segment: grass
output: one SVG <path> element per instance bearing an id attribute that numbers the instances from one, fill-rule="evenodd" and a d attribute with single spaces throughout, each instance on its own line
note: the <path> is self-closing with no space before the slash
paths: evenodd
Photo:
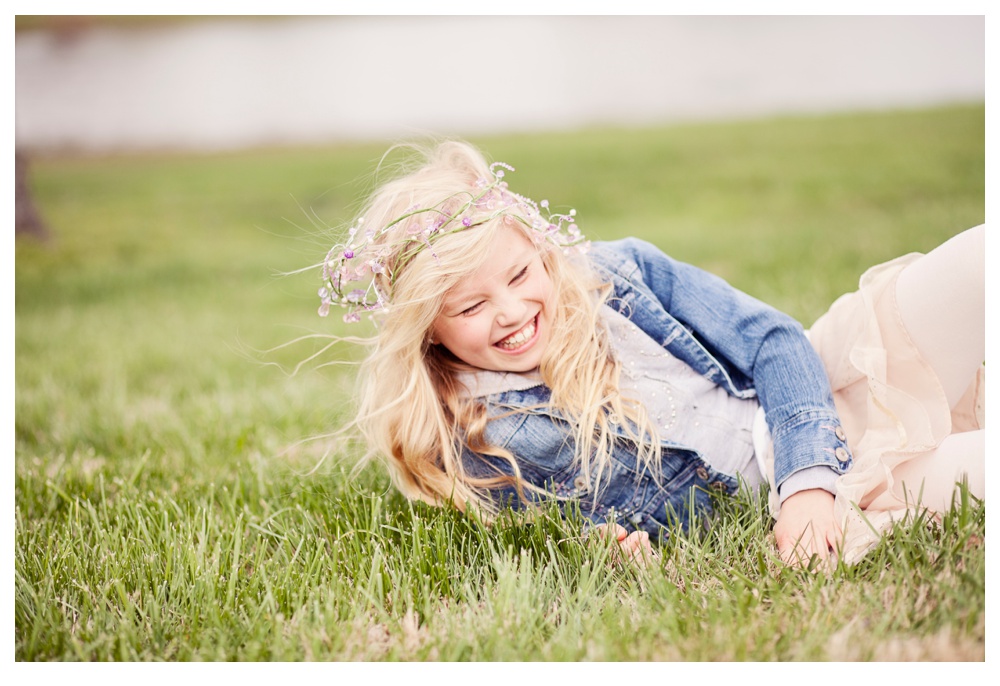
<path id="1" fill-rule="evenodd" d="M 725 501 L 711 527 L 674 538 L 662 548 L 662 559 L 646 571 L 616 567 L 606 548 L 581 536 L 578 519 L 545 515 L 532 524 L 511 516 L 489 527 L 472 517 L 407 502 L 394 493 L 378 468 L 347 477 L 359 446 L 322 437 L 349 417 L 353 367 L 346 364 L 286 373 L 314 349 L 308 344 L 257 354 L 307 332 L 344 331 L 338 323 L 317 318 L 316 275 L 274 276 L 318 261 L 329 241 L 322 228 L 346 220 L 383 146 L 344 146 L 217 155 L 34 160 L 31 179 L 37 201 L 53 235 L 46 245 L 19 240 L 16 247 L 15 412 L 15 656 L 17 660 L 983 660 L 985 653 L 985 505 L 965 497 L 943 519 L 896 530 L 858 566 L 813 574 L 780 567 L 768 538 L 768 518 L 750 498 Z M 912 250 L 923 251 L 984 218 L 984 107 L 972 107 L 476 139 L 490 154 L 519 168 L 511 178 L 527 195 L 577 207 L 581 226 L 594 239 L 638 235 L 810 323 L 870 265 Z M 331 354 L 346 363 L 356 354 L 345 348 Z"/>

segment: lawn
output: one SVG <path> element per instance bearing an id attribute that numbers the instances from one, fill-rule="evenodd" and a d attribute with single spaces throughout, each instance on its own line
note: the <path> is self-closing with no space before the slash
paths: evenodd
<path id="1" fill-rule="evenodd" d="M 408 503 L 392 491 L 381 469 L 350 473 L 361 447 L 332 433 L 351 415 L 355 351 L 343 344 L 293 375 L 291 371 L 321 345 L 313 339 L 273 349 L 308 333 L 348 333 L 335 317 L 317 317 L 319 273 L 282 275 L 322 260 L 334 230 L 347 222 L 385 146 L 361 144 L 226 154 L 33 159 L 30 182 L 52 237 L 45 244 L 19 239 L 16 246 L 15 413 L 15 656 L 17 660 L 982 660 L 985 656 L 985 505 L 965 497 L 941 520 L 898 529 L 856 567 L 811 573 L 783 568 L 775 557 L 766 514 L 749 498 L 720 502 L 718 516 L 707 529 L 671 537 L 657 563 L 643 571 L 614 565 L 607 549 L 582 535 L 578 520 L 548 515 L 531 524 L 510 515 L 491 525 L 457 513 Z M 513 164 L 512 187 L 530 196 L 577 208 L 580 227 L 595 241 L 635 234 L 810 323 L 869 266 L 906 252 L 924 251 L 985 218 L 985 108 L 970 107 L 477 138 L 491 157 Z"/>

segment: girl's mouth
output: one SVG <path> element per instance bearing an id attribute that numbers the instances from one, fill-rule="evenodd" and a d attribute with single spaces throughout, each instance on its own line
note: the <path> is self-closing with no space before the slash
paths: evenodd
<path id="1" fill-rule="evenodd" d="M 538 314 L 519 330 L 511 334 L 498 342 L 494 345 L 502 350 L 512 352 L 517 351 L 533 340 L 538 330 Z"/>

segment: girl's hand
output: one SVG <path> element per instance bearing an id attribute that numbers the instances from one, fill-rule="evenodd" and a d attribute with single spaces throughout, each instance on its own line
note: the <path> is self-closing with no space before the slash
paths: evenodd
<path id="1" fill-rule="evenodd" d="M 649 562 L 659 557 L 651 545 L 648 533 L 643 531 L 630 533 L 623 527 L 617 524 L 611 525 L 603 524 L 596 527 L 596 531 L 603 539 L 612 536 L 618 543 L 619 549 L 625 560 L 644 566 Z"/>
<path id="2" fill-rule="evenodd" d="M 774 533 L 780 557 L 785 563 L 808 568 L 814 556 L 823 563 L 834 564 L 842 542 L 841 529 L 834 516 L 834 495 L 823 489 L 811 489 L 798 492 L 790 496 L 782 503 L 774 528 Z"/>

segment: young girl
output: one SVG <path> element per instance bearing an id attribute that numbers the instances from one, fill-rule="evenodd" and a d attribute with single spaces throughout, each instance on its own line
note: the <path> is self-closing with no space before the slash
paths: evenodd
<path id="1" fill-rule="evenodd" d="M 396 486 L 409 498 L 494 513 L 506 506 L 529 508 L 544 502 L 578 503 L 581 513 L 631 554 L 650 553 L 649 540 L 710 512 L 712 495 L 768 485 L 777 545 L 783 560 L 801 562 L 812 558 L 857 560 L 892 522 L 921 505 L 937 512 L 949 507 L 956 481 L 966 478 L 973 495 L 983 498 L 984 227 L 963 232 L 926 256 L 909 255 L 867 271 L 858 292 L 843 296 L 806 334 L 795 320 L 637 239 L 590 245 L 575 225 L 575 210 L 561 215 L 507 188 L 504 163 L 487 164 L 480 153 L 465 143 L 447 142 L 430 151 L 419 167 L 377 188 L 355 225 L 323 261 L 320 315 L 342 306 L 346 322 L 372 316 L 378 328 L 363 366 L 357 422 L 373 455 L 383 456 Z"/>

